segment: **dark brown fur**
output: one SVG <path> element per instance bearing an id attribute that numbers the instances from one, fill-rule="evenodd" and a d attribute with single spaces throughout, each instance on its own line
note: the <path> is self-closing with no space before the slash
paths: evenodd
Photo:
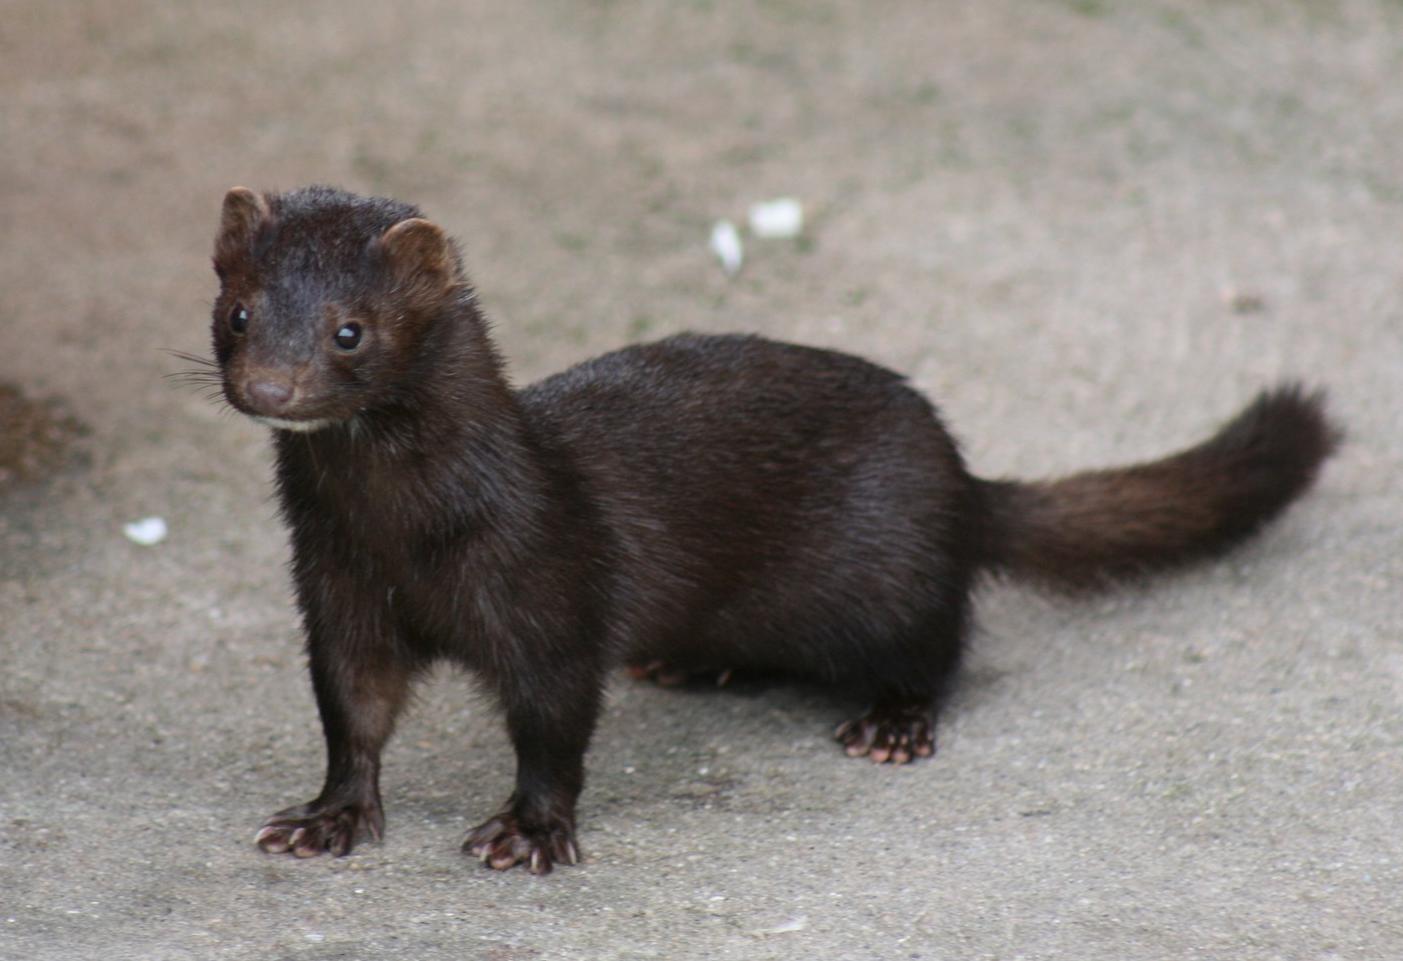
<path id="1" fill-rule="evenodd" d="M 988 521 L 984 562 L 993 570 L 1033 580 L 1056 590 L 1078 592 L 1218 554 L 1252 534 L 1312 485 L 1319 466 L 1337 446 L 1338 434 L 1323 416 L 1323 395 L 1289 385 L 1263 394 L 1209 439 L 1175 456 L 1131 467 L 1085 472 L 1059 480 L 1029 483 L 1003 481 L 985 483 Z"/>
<path id="2" fill-rule="evenodd" d="M 1157 463 L 1034 485 L 972 478 L 931 406 L 898 375 L 851 356 L 746 337 L 683 337 L 621 349 L 517 391 L 509 387 L 451 240 L 409 206 L 318 187 L 262 197 L 238 188 L 227 196 L 214 261 L 223 285 L 214 309 L 214 348 L 229 403 L 276 426 L 277 479 L 328 755 L 327 780 L 317 799 L 274 815 L 258 835 L 261 847 L 305 856 L 348 852 L 359 836 L 383 831 L 378 782 L 380 756 L 416 675 L 443 658 L 475 670 L 500 700 L 517 755 L 517 788 L 500 813 L 471 832 L 463 847 L 498 869 L 522 862 L 537 873 L 576 859 L 574 809 L 607 669 L 621 661 L 666 678 L 735 667 L 775 670 L 827 681 L 870 698 L 875 707 L 837 732 L 848 753 L 896 763 L 933 753 L 933 713 L 959 663 L 977 572 L 1000 571 L 1075 590 L 1218 552 L 1247 535 L 1305 489 L 1334 443 L 1319 397 L 1288 388 L 1264 396 L 1206 444 Z"/>

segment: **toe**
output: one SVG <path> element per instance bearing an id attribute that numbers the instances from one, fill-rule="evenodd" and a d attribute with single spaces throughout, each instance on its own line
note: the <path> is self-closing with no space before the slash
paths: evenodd
<path id="1" fill-rule="evenodd" d="M 255 844 L 262 850 L 268 853 L 285 853 L 289 847 L 286 829 L 280 825 L 268 824 L 259 831 L 255 838 Z"/>

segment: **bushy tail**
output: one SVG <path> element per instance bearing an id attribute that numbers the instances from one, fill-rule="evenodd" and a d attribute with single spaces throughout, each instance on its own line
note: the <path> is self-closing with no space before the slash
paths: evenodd
<path id="1" fill-rule="evenodd" d="M 1325 415 L 1323 394 L 1288 385 L 1263 393 L 1207 441 L 1167 458 L 1134 466 L 1086 472 L 1045 482 L 981 481 L 990 521 L 983 560 L 988 570 L 1028 579 L 1058 590 L 1079 592 L 1220 553 L 1246 538 L 1288 506 L 1311 485 L 1322 462 L 1334 451 L 1341 436 Z"/>

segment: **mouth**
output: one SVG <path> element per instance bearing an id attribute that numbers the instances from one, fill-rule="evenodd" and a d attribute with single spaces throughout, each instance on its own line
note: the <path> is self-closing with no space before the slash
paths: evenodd
<path id="1" fill-rule="evenodd" d="M 257 422 L 273 429 L 304 433 L 319 431 L 336 422 L 331 419 L 322 418 L 312 419 L 290 419 L 258 415 L 249 415 Z"/>

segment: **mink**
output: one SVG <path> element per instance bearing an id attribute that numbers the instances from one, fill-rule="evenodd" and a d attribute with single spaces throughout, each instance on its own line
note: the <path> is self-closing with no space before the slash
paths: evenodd
<path id="1" fill-rule="evenodd" d="M 681 335 L 619 349 L 517 390 L 510 385 L 454 241 L 412 205 L 316 186 L 279 194 L 233 188 L 225 197 L 213 261 L 222 286 L 212 309 L 214 361 L 227 403 L 273 429 L 280 513 L 291 531 L 292 573 L 327 753 L 325 784 L 312 801 L 274 813 L 255 838 L 265 852 L 343 855 L 385 827 L 379 788 L 380 756 L 418 676 L 441 660 L 472 670 L 500 704 L 517 760 L 515 789 L 499 812 L 469 832 L 462 848 L 497 870 L 523 863 L 533 874 L 579 860 L 574 813 L 607 675 L 620 664 L 663 681 L 739 667 L 825 682 L 872 706 L 835 731 L 846 754 L 899 764 L 934 753 L 934 717 L 948 694 L 971 628 L 971 593 L 982 575 L 1021 577 L 1053 589 L 1078 593 L 1218 554 L 1250 535 L 1305 491 L 1338 441 L 1321 394 L 1291 383 L 1265 392 L 1202 444 L 1159 461 L 1039 482 L 977 479 L 931 404 L 899 374 L 854 356 L 747 336 Z"/>

